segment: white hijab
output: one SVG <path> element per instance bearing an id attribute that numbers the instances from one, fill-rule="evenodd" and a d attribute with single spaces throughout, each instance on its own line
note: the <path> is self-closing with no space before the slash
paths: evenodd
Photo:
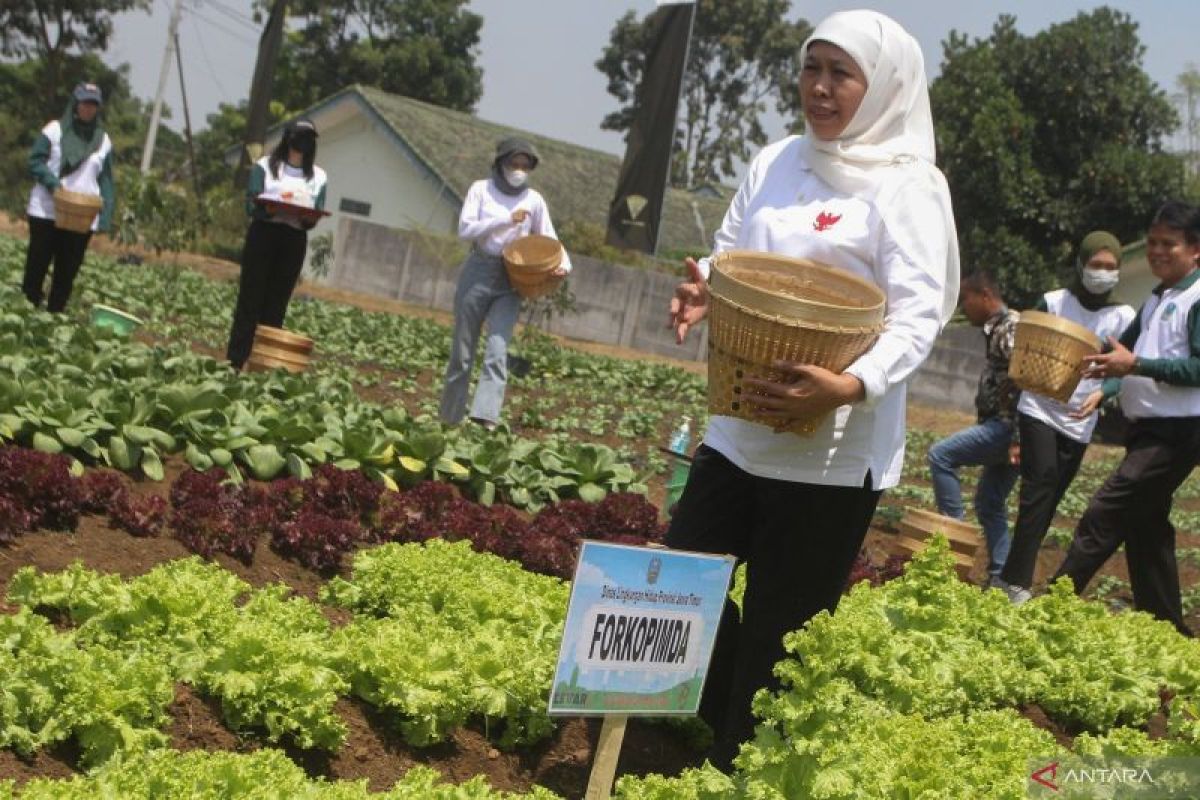
<path id="1" fill-rule="evenodd" d="M 836 12 L 822 21 L 801 48 L 802 61 L 813 41 L 825 41 L 840 47 L 856 62 L 867 78 L 867 91 L 854 117 L 837 140 L 822 140 L 810 134 L 804 136 L 804 155 L 809 166 L 826 182 L 839 191 L 871 199 L 875 204 L 894 239 L 907 255 L 943 285 L 942 324 L 952 316 L 957 303 L 960 265 L 956 230 L 948 187 L 941 171 L 935 165 L 935 138 L 922 53 L 915 39 L 891 18 L 871 10 Z M 931 219 L 919 209 L 931 207 L 929 202 L 915 204 L 901 199 L 911 191 L 918 191 L 940 211 L 942 219 Z"/>

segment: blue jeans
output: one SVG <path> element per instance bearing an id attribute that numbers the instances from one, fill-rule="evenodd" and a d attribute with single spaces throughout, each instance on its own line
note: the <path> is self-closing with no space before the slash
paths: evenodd
<path id="1" fill-rule="evenodd" d="M 1008 535 L 1006 513 L 1006 500 L 1019 474 L 1018 468 L 1010 464 L 1008 450 L 1012 435 L 1012 426 L 1007 422 L 993 418 L 958 432 L 936 443 L 928 452 L 928 462 L 939 513 L 958 519 L 965 518 L 958 467 L 977 464 L 983 467 L 974 498 L 975 511 L 987 543 L 989 554 L 989 574 L 998 575 L 1004 566 L 1011 542 Z"/>
<path id="2" fill-rule="evenodd" d="M 480 335 L 485 322 L 488 328 L 481 372 L 470 412 L 471 418 L 493 422 L 499 421 L 507 384 L 507 348 L 520 312 L 521 299 L 511 287 L 502 260 L 473 251 L 463 266 L 457 286 L 454 307 L 454 327 L 449 358 L 440 405 L 440 417 L 445 423 L 458 424 L 466 413 L 469 383 Z"/>

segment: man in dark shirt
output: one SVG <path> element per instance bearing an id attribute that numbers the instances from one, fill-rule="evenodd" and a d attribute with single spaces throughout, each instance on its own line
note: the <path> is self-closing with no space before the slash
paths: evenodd
<path id="1" fill-rule="evenodd" d="M 989 586 L 993 585 L 1004 565 L 1010 545 L 1006 515 L 1006 500 L 1020 474 L 1009 452 L 1015 433 L 1016 407 L 1020 392 L 1007 375 L 1014 342 L 1018 313 L 1007 308 L 1002 299 L 995 279 L 986 271 L 977 271 L 964 277 L 961 284 L 960 306 L 971 324 L 982 329 L 986 344 L 986 361 L 976 395 L 977 424 L 937 442 L 929 451 L 928 460 L 939 513 L 958 519 L 964 518 L 959 467 L 978 464 L 983 467 L 974 498 L 975 511 L 985 536 L 989 553 Z"/>

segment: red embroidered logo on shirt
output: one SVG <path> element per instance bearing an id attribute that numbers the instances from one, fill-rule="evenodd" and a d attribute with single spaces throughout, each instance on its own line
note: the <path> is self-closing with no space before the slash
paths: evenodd
<path id="1" fill-rule="evenodd" d="M 821 211 L 817 216 L 813 224 L 814 231 L 822 232 L 827 230 L 837 223 L 842 218 L 842 214 L 835 215 L 825 211 Z"/>

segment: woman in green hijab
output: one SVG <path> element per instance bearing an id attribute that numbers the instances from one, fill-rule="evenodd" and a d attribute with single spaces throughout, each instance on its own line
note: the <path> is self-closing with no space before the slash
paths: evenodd
<path id="1" fill-rule="evenodd" d="M 29 155 L 30 172 L 35 181 L 27 208 L 30 233 L 22 290 L 32 304 L 39 307 L 43 299 L 46 274 L 53 267 L 47 309 L 59 313 L 65 308 L 93 231 L 109 231 L 114 205 L 112 166 L 112 143 L 99 121 L 102 93 L 96 84 L 84 82 L 75 86 L 63 117 L 45 124 Z M 80 233 L 56 227 L 54 193 L 58 188 L 77 193 L 100 197 L 103 203 L 90 231 Z"/>
<path id="2" fill-rule="evenodd" d="M 1096 425 L 1096 410 L 1104 397 L 1116 395 L 1120 382 L 1083 378 L 1067 403 L 1025 391 L 1018 402 L 1019 449 L 1012 454 L 1020 465 L 1019 510 L 1009 554 L 997 585 L 1017 604 L 1030 599 L 1038 552 L 1061 500 L 1077 472 Z M 1122 248 L 1117 238 L 1104 230 L 1089 233 L 1080 244 L 1075 273 L 1068 286 L 1044 294 L 1035 310 L 1052 313 L 1082 325 L 1096 334 L 1102 342 L 1121 335 L 1136 316 L 1132 307 L 1112 300 L 1111 293 L 1118 283 Z"/>

